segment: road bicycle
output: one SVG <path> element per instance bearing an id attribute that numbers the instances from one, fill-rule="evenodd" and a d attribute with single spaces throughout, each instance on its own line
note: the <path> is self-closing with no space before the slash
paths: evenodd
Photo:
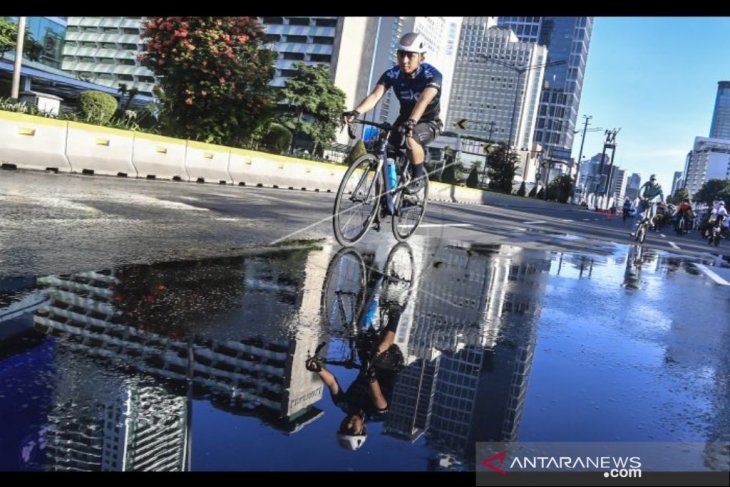
<path id="1" fill-rule="evenodd" d="M 333 258 L 328 267 L 321 306 L 322 317 L 330 335 L 334 338 L 341 338 L 338 343 L 335 339 L 324 362 L 349 368 L 358 368 L 369 358 L 380 336 L 392 319 L 397 319 L 408 304 L 415 276 L 414 258 L 411 247 L 406 243 L 398 243 L 390 250 L 382 271 L 375 266 L 367 266 L 363 257 L 357 250 L 350 248 L 341 249 Z M 322 348 L 321 344 L 316 353 Z"/>
<path id="2" fill-rule="evenodd" d="M 641 221 L 638 227 L 634 233 L 632 233 L 636 240 L 639 244 L 643 244 L 644 242 L 651 223 L 648 217 L 653 203 L 646 203 L 644 200 L 639 203 L 645 207 L 641 213 Z"/>
<path id="3" fill-rule="evenodd" d="M 404 151 L 405 138 L 396 150 L 400 154 L 393 162 L 396 174 L 386 174 L 387 158 L 388 148 L 388 136 L 395 126 L 388 123 L 380 123 L 361 120 L 351 122 L 378 128 L 373 151 L 363 155 L 355 160 L 346 172 L 340 184 L 335 200 L 333 212 L 333 228 L 336 239 L 342 246 L 351 246 L 360 241 L 372 226 L 380 231 L 380 222 L 384 216 L 392 216 L 392 233 L 398 241 L 403 242 L 415 233 L 425 213 L 428 195 L 428 178 L 423 177 L 421 189 L 411 192 L 413 182 L 410 173 L 410 163 Z M 349 137 L 354 138 L 351 128 L 348 126 Z"/>

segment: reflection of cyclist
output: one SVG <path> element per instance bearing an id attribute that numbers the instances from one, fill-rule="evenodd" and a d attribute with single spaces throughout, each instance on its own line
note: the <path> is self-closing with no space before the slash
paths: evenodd
<path id="1" fill-rule="evenodd" d="M 318 374 L 330 391 L 333 402 L 345 412 L 346 416 L 341 422 L 337 434 L 339 445 L 345 449 L 356 450 L 362 447 L 367 438 L 366 421 L 378 421 L 383 419 L 388 410 L 396 373 L 403 364 L 403 356 L 398 346 L 394 344 L 395 334 L 403 307 L 393 305 L 388 312 L 388 324 L 378 336 L 379 340 L 371 349 L 367 340 L 363 340 L 360 345 L 361 365 L 359 374 L 353 383 L 344 391 L 334 374 L 324 367 L 322 358 L 316 355 L 307 359 L 306 364 L 307 369 Z"/>
<path id="2" fill-rule="evenodd" d="M 627 259 L 625 272 L 622 287 L 633 290 L 639 289 L 640 285 L 641 273 L 642 266 L 644 261 L 643 256 L 644 248 L 640 245 L 633 245 L 630 249 Z"/>
<path id="3" fill-rule="evenodd" d="M 391 68 L 382 75 L 372 92 L 353 110 L 343 114 L 343 122 L 349 124 L 362 113 L 369 111 L 378 103 L 388 89 L 392 87 L 400 103 L 400 113 L 394 124 L 397 128 L 390 133 L 389 143 L 396 148 L 401 146 L 401 131 L 405 134 L 408 156 L 411 162 L 411 170 L 415 179 L 409 186 L 410 192 L 416 192 L 423 187 L 423 180 L 426 176 L 423 164 L 425 157 L 424 148 L 439 135 L 442 124 L 439 118 L 442 75 L 435 67 L 423 62 L 426 51 L 425 38 L 420 34 L 411 32 L 406 34 L 401 38 L 396 52 L 398 65 Z"/>

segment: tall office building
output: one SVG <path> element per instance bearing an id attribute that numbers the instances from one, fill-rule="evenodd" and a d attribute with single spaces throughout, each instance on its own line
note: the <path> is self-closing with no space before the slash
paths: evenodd
<path id="1" fill-rule="evenodd" d="M 672 178 L 671 195 L 674 195 L 677 190 L 682 188 L 684 186 L 684 182 L 682 177 L 683 173 L 682 171 L 675 171 Z"/>
<path id="2" fill-rule="evenodd" d="M 691 198 L 696 192 L 700 190 L 704 183 L 712 179 L 730 179 L 730 139 L 717 139 L 701 137 L 696 137 L 693 149 L 688 155 L 683 176 L 684 182 Z"/>
<path id="3" fill-rule="evenodd" d="M 541 145 L 545 153 L 552 159 L 568 160 L 573 144 L 585 70 L 593 25 L 593 17 L 499 17 L 498 24 L 512 29 L 521 40 L 527 42 L 536 42 L 548 48 L 547 64 L 563 60 L 567 63 L 546 67 L 534 142 Z"/>
<path id="4" fill-rule="evenodd" d="M 730 139 L 730 81 L 720 81 L 718 84 L 718 89 L 709 138 Z"/>
<path id="5" fill-rule="evenodd" d="M 639 197 L 639 191 L 641 184 L 641 176 L 637 173 L 632 173 L 628 180 L 626 192 L 625 196 L 628 196 L 632 201 Z"/>
<path id="6" fill-rule="evenodd" d="M 143 17 L 68 17 L 68 24 L 63 51 L 62 69 L 74 73 L 78 78 L 112 88 L 118 88 L 120 84 L 126 84 L 129 89 L 136 88 L 143 95 L 151 95 L 155 82 L 154 74 L 139 61 L 138 57 L 144 50 L 144 43 L 140 36 L 144 29 Z"/>
<path id="7" fill-rule="evenodd" d="M 446 123 L 447 130 L 452 130 L 455 123 L 463 118 L 469 121 L 465 134 L 506 142 L 517 148 L 531 149 L 537 114 L 544 69 L 539 67 L 522 72 L 515 69 L 524 66 L 539 66 L 545 63 L 548 54 L 546 49 L 533 42 L 522 42 L 510 29 L 498 28 L 494 17 L 466 17 L 463 23 L 458 48 L 450 108 Z"/>

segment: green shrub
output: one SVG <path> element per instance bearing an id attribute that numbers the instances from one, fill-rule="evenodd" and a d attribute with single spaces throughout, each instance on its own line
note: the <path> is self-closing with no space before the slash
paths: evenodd
<path id="1" fill-rule="evenodd" d="M 479 165 L 475 163 L 472 166 L 470 172 L 466 181 L 466 186 L 470 188 L 477 188 L 479 185 Z"/>
<path id="2" fill-rule="evenodd" d="M 94 124 L 103 124 L 109 121 L 116 111 L 118 103 L 116 99 L 109 94 L 97 91 L 81 91 L 79 98 L 79 108 L 81 111 L 82 117 L 86 122 Z"/>
<path id="3" fill-rule="evenodd" d="M 282 125 L 277 123 L 271 123 L 268 131 L 262 140 L 263 145 L 272 150 L 282 153 L 286 152 L 289 148 L 292 142 L 292 135 L 291 131 Z"/>

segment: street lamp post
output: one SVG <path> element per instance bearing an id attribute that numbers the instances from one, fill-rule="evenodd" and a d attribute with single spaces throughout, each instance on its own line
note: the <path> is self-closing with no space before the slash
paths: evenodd
<path id="1" fill-rule="evenodd" d="M 20 16 L 18 18 L 18 22 L 16 42 L 16 50 L 14 64 L 14 68 L 11 85 L 11 98 L 18 99 L 19 95 L 20 78 L 22 66 L 23 47 L 25 35 L 26 17 Z"/>

